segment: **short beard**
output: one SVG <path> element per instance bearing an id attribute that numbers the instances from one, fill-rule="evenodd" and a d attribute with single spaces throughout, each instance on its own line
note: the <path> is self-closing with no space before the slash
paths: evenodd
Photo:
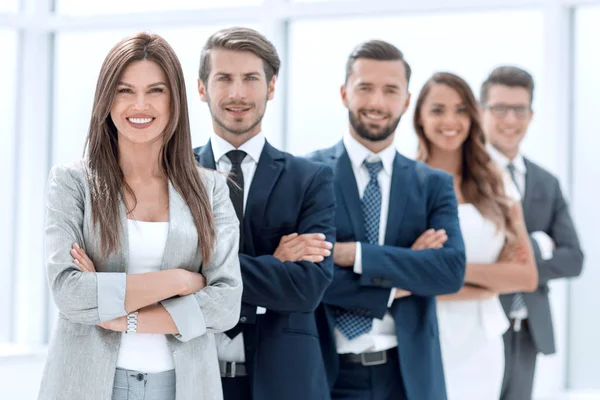
<path id="1" fill-rule="evenodd" d="M 268 99 L 265 99 L 265 104 L 264 109 L 262 114 L 258 115 L 257 119 L 247 128 L 241 129 L 235 129 L 228 126 L 221 120 L 217 116 L 213 111 L 211 105 L 211 101 L 210 97 L 207 92 L 207 102 L 209 106 L 209 111 L 213 120 L 221 127 L 228 132 L 237 135 L 243 135 L 249 132 L 262 122 L 262 120 L 266 111 Z"/>
<path id="2" fill-rule="evenodd" d="M 226 125 L 226 124 L 213 114 L 211 113 L 213 120 L 226 131 L 235 135 L 243 135 L 249 132 L 255 128 L 255 127 L 261 123 L 264 115 L 264 113 L 258 116 L 258 117 L 248 128 L 240 129 L 234 129 Z"/>
<path id="3" fill-rule="evenodd" d="M 355 114 L 349 109 L 349 119 L 351 126 L 360 138 L 374 142 L 378 142 L 383 141 L 390 137 L 396 130 L 398 126 L 401 119 L 402 115 L 401 115 L 396 119 L 376 133 L 372 133 L 365 124 L 361 123 L 359 116 Z"/>

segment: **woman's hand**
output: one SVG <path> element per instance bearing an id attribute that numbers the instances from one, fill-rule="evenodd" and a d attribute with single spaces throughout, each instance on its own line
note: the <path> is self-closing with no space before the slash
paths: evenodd
<path id="1" fill-rule="evenodd" d="M 109 330 L 117 332 L 125 332 L 127 329 L 127 323 L 126 316 L 122 316 L 124 317 L 119 317 L 115 319 L 98 324 L 98 326 L 99 326 L 107 330 Z"/>
<path id="2" fill-rule="evenodd" d="M 196 293 L 206 287 L 206 280 L 204 276 L 199 273 L 193 272 L 183 269 L 176 269 L 176 270 L 180 277 L 183 289 L 179 294 L 183 296 Z"/>
<path id="3" fill-rule="evenodd" d="M 77 243 L 73 243 L 70 253 L 74 260 L 74 263 L 84 272 L 96 272 L 94 264 L 84 251 L 85 250 L 81 249 Z"/>

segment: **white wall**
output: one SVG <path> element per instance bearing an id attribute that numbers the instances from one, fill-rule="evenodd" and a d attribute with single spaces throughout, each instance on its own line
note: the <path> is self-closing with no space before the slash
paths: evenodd
<path id="1" fill-rule="evenodd" d="M 13 345 L 0 345 L 0 399 L 5 400 L 36 400 L 43 371 L 45 356 L 45 352 Z"/>
<path id="2" fill-rule="evenodd" d="M 571 287 L 570 322 L 569 386 L 578 389 L 600 389 L 600 297 L 597 292 L 600 281 L 600 248 L 598 238 L 598 229 L 600 225 L 600 165 L 599 161 L 600 141 L 600 131 L 596 117 L 600 107 L 600 58 L 597 51 L 597 40 L 600 35 L 600 6 L 581 8 L 576 17 L 575 92 L 574 114 L 575 118 L 573 189 L 572 208 L 575 221 L 579 231 L 581 243 L 585 254 L 584 270 L 581 278 L 573 282 Z"/>

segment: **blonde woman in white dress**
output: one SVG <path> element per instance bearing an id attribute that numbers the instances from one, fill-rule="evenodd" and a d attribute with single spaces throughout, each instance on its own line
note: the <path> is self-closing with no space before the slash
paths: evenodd
<path id="1" fill-rule="evenodd" d="M 436 168 L 442 169 L 452 174 L 459 205 L 459 217 L 467 255 L 467 266 L 464 286 L 458 293 L 437 297 L 440 338 L 445 374 L 448 400 L 493 400 L 499 398 L 504 371 L 504 353 L 502 335 L 510 327 L 497 294 L 533 291 L 537 285 L 537 269 L 524 222 L 518 192 L 515 187 L 503 184 L 511 179 L 504 179 L 495 168 L 485 149 L 485 140 L 479 120 L 477 103 L 468 85 L 462 78 L 450 73 L 436 73 L 424 86 L 417 100 L 413 123 L 419 139 L 419 159 Z"/>

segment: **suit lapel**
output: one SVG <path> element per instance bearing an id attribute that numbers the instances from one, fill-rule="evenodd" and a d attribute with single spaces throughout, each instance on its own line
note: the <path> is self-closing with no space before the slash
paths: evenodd
<path id="1" fill-rule="evenodd" d="M 251 241 L 253 236 L 249 225 L 250 217 L 262 222 L 257 226 L 264 225 L 262 223 L 271 193 L 283 170 L 285 163 L 284 154 L 280 151 L 271 146 L 268 142 L 265 142 L 248 194 L 244 215 L 244 224 L 243 224 L 245 244 L 253 248 Z"/>
<path id="2" fill-rule="evenodd" d="M 193 219 L 185 202 L 169 180 L 168 184 L 169 200 L 169 225 L 167 237 L 161 265 L 161 270 L 173 268 L 182 257 L 188 256 L 180 250 L 183 249 L 188 249 L 197 247 L 198 236 Z"/>
<path id="3" fill-rule="evenodd" d="M 114 259 L 112 255 L 108 258 L 114 261 L 113 266 L 113 272 L 127 272 L 128 268 L 129 260 L 129 248 L 128 225 L 128 221 L 126 211 L 126 207 L 121 195 L 119 195 L 120 201 L 119 200 L 120 220 L 121 226 L 122 228 L 120 240 L 120 248 L 118 252 L 114 253 Z"/>
<path id="4" fill-rule="evenodd" d="M 352 227 L 357 241 L 364 241 L 365 237 L 364 222 L 362 216 L 362 206 L 356 180 L 350 159 L 342 141 L 336 145 L 336 154 L 337 162 L 335 170 L 337 192 L 341 194 L 341 199 L 347 211 L 347 220 L 351 221 Z"/>
<path id="5" fill-rule="evenodd" d="M 535 184 L 536 180 L 534 176 L 534 169 L 527 159 L 525 159 L 526 170 L 525 179 L 525 191 L 522 202 L 523 204 L 523 211 L 525 216 L 532 215 L 531 211 L 534 205 L 533 202 L 533 195 L 535 192 Z"/>
<path id="6" fill-rule="evenodd" d="M 404 158 L 397 152 L 394 159 L 392 172 L 388 213 L 385 237 L 385 244 L 393 244 L 397 242 L 397 236 L 401 231 L 396 227 L 400 226 L 404 215 L 404 211 L 408 200 L 408 188 L 412 186 L 408 184 L 410 178 L 408 168 L 408 164 Z"/>
<path id="7" fill-rule="evenodd" d="M 207 144 L 199 149 L 195 154 L 197 160 L 203 167 L 211 169 L 216 170 L 216 166 L 214 156 L 210 139 Z"/>

